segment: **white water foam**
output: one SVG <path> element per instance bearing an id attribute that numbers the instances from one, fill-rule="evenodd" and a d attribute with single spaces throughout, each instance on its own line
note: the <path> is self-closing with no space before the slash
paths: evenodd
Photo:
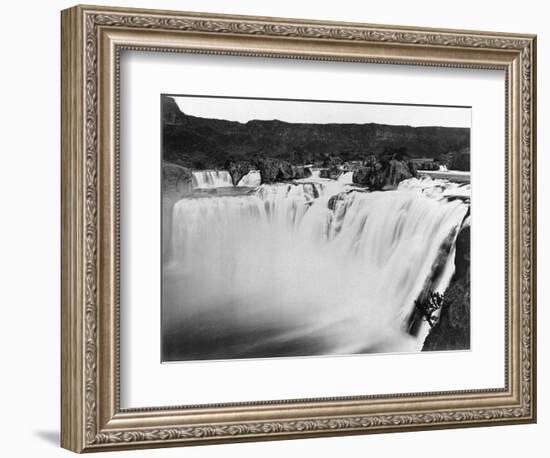
<path id="1" fill-rule="evenodd" d="M 257 344 L 268 346 L 301 339 L 323 342 L 322 354 L 338 354 L 364 352 L 418 351 L 423 339 L 407 334 L 406 323 L 414 308 L 414 302 L 423 289 L 441 253 L 440 248 L 449 237 L 455 237 L 469 207 L 461 200 L 443 198 L 446 184 L 413 179 L 402 183 L 397 191 L 377 192 L 362 192 L 336 181 L 312 183 L 262 185 L 252 194 L 227 197 L 190 198 L 181 200 L 173 208 L 172 263 L 164 267 L 163 322 L 170 324 L 194 320 L 214 329 L 219 321 L 230 321 L 232 330 L 249 332 L 267 327 L 278 331 Z M 449 283 L 454 267 L 454 249 L 435 288 L 443 292 Z"/>

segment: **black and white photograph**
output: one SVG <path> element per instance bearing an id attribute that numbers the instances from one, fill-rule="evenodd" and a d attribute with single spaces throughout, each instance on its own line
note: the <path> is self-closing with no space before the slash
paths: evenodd
<path id="1" fill-rule="evenodd" d="M 274 99 L 216 96 L 161 94 L 162 215 L 161 298 L 161 361 L 168 362 L 450 351 L 470 350 L 470 143 L 471 107 L 417 105 L 371 102 Z"/>

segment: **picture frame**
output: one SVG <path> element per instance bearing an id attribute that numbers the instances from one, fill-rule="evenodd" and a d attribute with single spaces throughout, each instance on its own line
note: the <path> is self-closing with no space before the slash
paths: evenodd
<path id="1" fill-rule="evenodd" d="M 62 220 L 61 386 L 61 446 L 75 452 L 82 452 L 375 433 L 527 423 L 536 422 L 536 39 L 534 35 L 392 26 L 88 6 L 76 6 L 61 12 Z M 257 401 L 121 408 L 120 247 L 120 191 L 121 55 L 126 49 L 141 53 L 193 54 L 287 59 L 291 62 L 310 61 L 502 71 L 505 79 L 504 104 L 505 158 L 503 199 L 505 209 L 503 258 L 504 262 L 504 333 L 503 387 L 460 390 L 358 395 L 343 392 L 336 396 L 311 396 L 281 400 L 261 399 Z"/>

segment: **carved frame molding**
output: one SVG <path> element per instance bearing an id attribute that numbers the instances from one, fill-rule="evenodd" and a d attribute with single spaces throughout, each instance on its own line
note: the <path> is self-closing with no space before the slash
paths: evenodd
<path id="1" fill-rule="evenodd" d="M 62 170 L 63 228 L 62 253 L 62 446 L 77 452 L 112 449 L 345 434 L 527 422 L 536 421 L 535 253 L 536 245 L 535 79 L 535 36 L 310 21 L 76 6 L 62 13 Z M 118 68 L 121 49 L 161 52 L 191 52 L 255 56 L 495 69 L 505 69 L 507 81 L 507 281 L 507 286 L 518 283 L 507 296 L 507 334 L 506 389 L 469 392 L 405 394 L 227 405 L 160 408 L 122 411 L 118 404 L 118 183 Z M 195 424 L 188 414 L 202 411 L 213 414 L 211 420 Z M 271 406 L 280 410 L 257 418 L 254 410 Z M 349 415 L 334 415 L 330 409 L 349 404 Z M 414 403 L 427 400 L 439 408 L 419 409 Z M 170 45 L 159 45 L 162 35 L 170 34 Z M 107 94 L 100 90 L 112 84 Z"/>

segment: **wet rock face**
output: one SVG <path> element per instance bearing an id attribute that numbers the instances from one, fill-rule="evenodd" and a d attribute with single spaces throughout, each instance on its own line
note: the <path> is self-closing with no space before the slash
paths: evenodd
<path id="1" fill-rule="evenodd" d="M 275 159 L 263 159 L 258 161 L 258 166 L 261 178 L 261 183 L 272 183 L 290 180 L 293 178 L 292 166 L 289 162 Z"/>
<path id="2" fill-rule="evenodd" d="M 306 167 L 302 166 L 295 166 L 293 167 L 294 171 L 294 179 L 298 179 L 307 178 L 311 177 L 312 173 L 310 169 Z"/>
<path id="3" fill-rule="evenodd" d="M 162 240 L 162 251 L 163 259 L 167 259 L 170 244 L 172 221 L 172 210 L 175 203 L 183 197 L 191 193 L 193 188 L 192 181 L 192 173 L 189 169 L 179 165 L 163 161 L 162 166 L 162 210 L 161 214 Z"/>
<path id="4" fill-rule="evenodd" d="M 470 348 L 470 226 L 468 225 L 461 230 L 456 242 L 455 273 L 450 285 L 445 292 L 440 318 L 425 340 L 422 351 L 466 350 Z"/>
<path id="5" fill-rule="evenodd" d="M 288 181 L 296 179 L 306 178 L 311 176 L 311 170 L 302 166 L 295 166 L 286 161 L 269 158 L 257 160 L 256 165 L 260 172 L 261 179 L 261 183 L 265 184 Z"/>
<path id="6" fill-rule="evenodd" d="M 334 165 L 330 166 L 331 167 L 321 169 L 319 174 L 320 178 L 327 178 L 335 180 L 339 179 L 338 178 L 343 172 L 338 166 Z"/>
<path id="7" fill-rule="evenodd" d="M 225 165 L 225 169 L 228 171 L 231 177 L 233 185 L 236 186 L 243 177 L 248 174 L 250 170 L 254 169 L 254 166 L 248 161 L 238 161 L 228 160 Z"/>
<path id="8" fill-rule="evenodd" d="M 162 162 L 162 176 L 163 196 L 166 197 L 178 199 L 187 194 L 192 190 L 192 173 L 188 168 L 175 164 L 167 162 Z"/>
<path id="9" fill-rule="evenodd" d="M 417 169 L 419 170 L 430 171 L 438 171 L 440 168 L 439 162 L 438 162 L 434 160 L 412 160 L 414 161 L 409 161 L 409 166 L 413 166 Z"/>
<path id="10" fill-rule="evenodd" d="M 414 166 L 403 160 L 393 159 L 388 161 L 380 162 L 372 159 L 366 161 L 366 165 L 353 173 L 353 183 L 366 186 L 373 190 L 389 190 L 396 189 L 399 183 L 402 181 L 416 176 L 416 170 Z"/>
<path id="11" fill-rule="evenodd" d="M 452 170 L 470 171 L 470 149 L 465 150 L 457 153 L 455 153 L 452 157 L 449 163 L 448 168 Z"/>

